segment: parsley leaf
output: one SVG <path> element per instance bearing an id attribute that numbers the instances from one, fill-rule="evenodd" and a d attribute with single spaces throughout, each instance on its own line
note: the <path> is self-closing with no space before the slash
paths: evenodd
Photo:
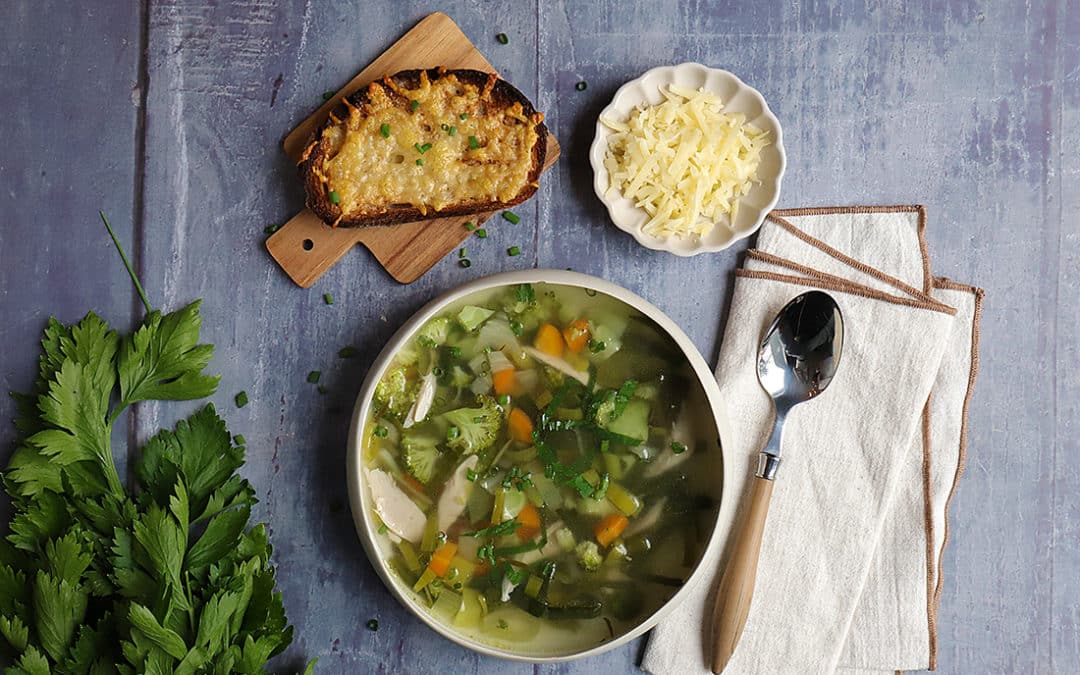
<path id="1" fill-rule="evenodd" d="M 210 396 L 216 389 L 221 376 L 208 376 L 201 373 L 213 356 L 213 345 L 198 345 L 199 330 L 201 323 L 199 312 L 200 301 L 196 301 L 177 311 L 163 315 L 157 311 L 151 312 L 145 319 L 142 326 L 121 346 L 118 357 L 121 397 L 123 404 L 146 400 L 192 400 Z"/>

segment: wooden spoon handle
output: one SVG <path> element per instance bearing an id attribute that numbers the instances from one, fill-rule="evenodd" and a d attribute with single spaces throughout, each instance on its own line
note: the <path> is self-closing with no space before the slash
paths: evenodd
<path id="1" fill-rule="evenodd" d="M 752 491 L 746 521 L 739 533 L 730 559 L 724 571 L 717 595 L 712 627 L 714 643 L 712 672 L 716 674 L 721 673 L 731 657 L 742 634 L 750 607 L 753 594 L 761 542 L 774 481 L 755 476 L 752 485 Z"/>

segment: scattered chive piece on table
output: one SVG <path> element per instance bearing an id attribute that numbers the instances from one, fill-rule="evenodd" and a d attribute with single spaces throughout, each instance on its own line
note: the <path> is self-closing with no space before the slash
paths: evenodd
<path id="1" fill-rule="evenodd" d="M 332 190 L 328 194 L 328 198 L 331 203 L 336 205 L 340 203 L 340 197 L 337 192 Z"/>
<path id="2" fill-rule="evenodd" d="M 246 391 L 242 391 L 235 395 L 234 400 L 237 408 L 242 408 L 248 404 L 249 400 L 248 396 Z"/>
<path id="3" fill-rule="evenodd" d="M 513 212 L 508 210 L 502 212 L 502 217 L 506 220 L 513 224 L 517 224 L 520 223 L 520 217 Z"/>
<path id="4" fill-rule="evenodd" d="M 520 255 L 521 251 L 520 247 L 516 246 L 512 246 L 507 249 L 508 255 L 512 257 Z"/>
<path id="5" fill-rule="evenodd" d="M 383 138 L 389 138 L 390 134 L 391 128 L 389 124 L 383 123 L 380 128 L 380 133 Z"/>
<path id="6" fill-rule="evenodd" d="M 326 293 L 323 295 L 324 303 L 327 305 L 333 305 L 334 303 L 333 297 L 330 293 Z"/>
<path id="7" fill-rule="evenodd" d="M 281 227 L 281 225 L 269 225 L 264 228 L 264 234 L 270 235 L 276 233 Z"/>
<path id="8" fill-rule="evenodd" d="M 575 88 L 578 91 L 585 91 L 587 88 L 587 82 L 583 80 L 576 83 Z"/>
<path id="9" fill-rule="evenodd" d="M 471 232 L 471 231 L 475 230 L 476 227 L 474 223 L 470 222 L 465 222 L 464 226 L 466 230 Z"/>
<path id="10" fill-rule="evenodd" d="M 472 262 L 468 259 L 467 258 L 459 260 L 459 265 L 463 268 L 467 268 L 471 267 Z"/>
<path id="11" fill-rule="evenodd" d="M 423 163 L 424 165 L 423 159 L 418 158 L 417 160 L 416 158 L 415 164 L 418 166 L 423 166 Z"/>
<path id="12" fill-rule="evenodd" d="M 318 393 L 321 394 L 326 394 L 330 391 L 329 390 L 328 388 L 320 384 L 317 388 Z"/>
<path id="13" fill-rule="evenodd" d="M 485 228 L 481 228 L 476 230 L 476 235 L 477 237 L 482 239 L 487 238 L 487 232 Z"/>
<path id="14" fill-rule="evenodd" d="M 504 45 L 508 44 L 509 40 L 508 36 L 504 33 L 497 33 L 496 38 L 497 42 Z"/>
<path id="15" fill-rule="evenodd" d="M 462 113 L 459 115 L 459 119 L 463 121 L 467 119 L 468 118 L 468 114 L 466 113 Z"/>
<path id="16" fill-rule="evenodd" d="M 246 445 L 246 439 L 242 434 L 238 434 L 233 437 L 234 444 L 241 446 Z"/>
<path id="17" fill-rule="evenodd" d="M 378 620 L 373 618 L 367 621 L 366 626 L 369 630 L 373 631 L 377 631 L 379 627 L 379 623 Z"/>
<path id="18" fill-rule="evenodd" d="M 468 140 L 470 148 L 475 149 L 480 148 L 478 140 L 475 136 L 469 136 Z"/>
<path id="19" fill-rule="evenodd" d="M 410 105 L 410 109 L 414 111 L 418 108 L 420 104 L 419 101 L 413 100 Z"/>
<path id="20" fill-rule="evenodd" d="M 465 258 L 467 255 L 467 247 L 463 247 L 459 249 L 459 258 Z"/>
<path id="21" fill-rule="evenodd" d="M 356 348 L 350 345 L 342 348 L 338 351 L 339 358 L 352 358 L 356 353 Z"/>
<path id="22" fill-rule="evenodd" d="M 674 454 L 681 454 L 687 450 L 687 446 L 681 442 L 675 441 L 671 443 L 671 449 Z"/>
<path id="23" fill-rule="evenodd" d="M 318 383 L 321 377 L 321 371 L 313 370 L 315 371 L 310 371 L 306 378 L 308 382 L 313 384 Z"/>
<path id="24" fill-rule="evenodd" d="M 448 135 L 452 137 L 453 136 L 455 136 L 456 132 L 456 127 L 454 126 L 450 126 L 447 130 Z"/>
<path id="25" fill-rule="evenodd" d="M 333 91 L 327 91 L 322 94 L 322 98 L 326 101 L 330 100 L 331 99 L 335 96 L 335 92 Z"/>

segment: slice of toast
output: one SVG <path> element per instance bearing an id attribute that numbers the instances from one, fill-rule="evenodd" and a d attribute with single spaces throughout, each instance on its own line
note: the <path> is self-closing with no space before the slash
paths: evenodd
<path id="1" fill-rule="evenodd" d="M 545 157 L 547 131 L 541 114 L 521 92 L 495 75 L 474 70 L 440 70 L 407 70 L 386 77 L 343 99 L 313 136 L 300 162 L 309 208 L 329 225 L 350 227 L 391 224 L 492 211 L 518 204 L 535 194 Z"/>

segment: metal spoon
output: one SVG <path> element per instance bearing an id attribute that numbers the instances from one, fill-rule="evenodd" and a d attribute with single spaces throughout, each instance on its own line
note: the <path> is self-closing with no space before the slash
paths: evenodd
<path id="1" fill-rule="evenodd" d="M 839 364 L 843 340 L 843 319 L 839 308 L 831 296 L 819 291 L 811 291 L 795 297 L 779 312 L 760 343 L 758 362 L 758 377 L 761 385 L 774 401 L 776 412 L 775 426 L 766 445 L 760 453 L 756 477 L 752 482 L 751 500 L 746 519 L 720 583 L 713 620 L 713 673 L 720 674 L 733 653 L 744 628 L 753 593 L 760 545 L 773 486 L 779 464 L 784 425 L 787 415 L 793 407 L 822 393 L 832 380 Z"/>

